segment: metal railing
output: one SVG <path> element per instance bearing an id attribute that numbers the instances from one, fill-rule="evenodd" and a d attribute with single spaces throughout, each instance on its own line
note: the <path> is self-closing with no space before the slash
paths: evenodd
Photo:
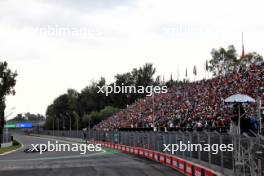
<path id="1" fill-rule="evenodd" d="M 224 134 L 215 132 L 179 132 L 181 131 L 173 132 L 157 132 L 125 131 L 41 131 L 40 134 L 51 135 L 65 137 L 82 138 L 88 140 L 96 140 L 103 141 L 135 147 L 140 147 L 151 150 L 160 152 L 164 152 L 172 155 L 172 153 L 164 150 L 164 145 L 171 144 L 176 144 L 180 147 L 180 143 L 185 144 L 202 144 L 200 145 L 208 144 L 211 148 L 211 152 L 203 150 L 194 150 L 190 151 L 188 150 L 182 151 L 178 150 L 173 155 L 202 165 L 227 175 L 231 174 L 238 175 L 255 175 L 264 175 L 264 140 L 257 137 L 250 137 L 230 135 L 225 133 Z M 218 148 L 223 145 L 227 146 L 233 143 L 234 151 L 222 151 Z M 217 153 L 213 154 L 212 149 L 214 148 Z M 256 170 L 261 171 L 256 174 Z"/>

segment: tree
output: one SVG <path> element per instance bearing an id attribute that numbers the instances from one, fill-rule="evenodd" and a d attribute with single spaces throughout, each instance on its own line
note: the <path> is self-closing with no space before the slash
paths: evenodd
<path id="1" fill-rule="evenodd" d="M 111 106 L 106 106 L 106 107 L 102 109 L 98 112 L 99 111 L 93 111 L 89 114 L 85 114 L 83 117 L 84 128 L 85 127 L 89 127 L 89 128 L 97 124 L 103 120 L 104 120 L 119 111 L 119 109 Z"/>
<path id="2" fill-rule="evenodd" d="M 116 107 L 124 108 L 127 104 L 129 104 L 134 101 L 136 97 L 131 95 L 130 93 L 123 93 L 115 94 L 113 93 L 109 96 L 111 96 L 112 104 L 110 104 Z M 135 85 L 135 81 L 134 78 L 130 72 L 122 74 L 117 74 L 115 77 L 115 84 L 118 86 L 130 86 Z"/>
<path id="3" fill-rule="evenodd" d="M 212 72 L 214 76 L 224 75 L 225 74 L 229 74 L 233 72 L 235 68 L 241 67 L 244 69 L 248 66 L 246 65 L 255 64 L 263 61 L 263 57 L 259 54 L 255 52 L 250 52 L 244 55 L 244 61 L 242 60 L 242 56 L 239 56 L 239 59 L 235 48 L 232 44 L 225 49 L 221 46 L 218 50 L 216 49 L 212 49 L 211 53 L 211 57 L 212 57 L 209 61 L 209 71 L 211 71 Z"/>
<path id="4" fill-rule="evenodd" d="M 231 73 L 236 65 L 238 64 L 237 55 L 235 47 L 233 45 L 229 45 L 227 49 L 225 49 L 222 47 L 221 46 L 218 50 L 216 49 L 212 49 L 211 54 L 211 60 L 209 60 L 209 71 L 213 72 L 213 75 L 216 76 Z"/>
<path id="5" fill-rule="evenodd" d="M 39 114 L 33 114 L 29 112 L 25 113 L 24 115 L 20 114 L 18 114 L 13 118 L 8 121 L 9 122 L 15 122 L 30 121 L 44 121 L 45 119 L 45 117 L 43 115 Z"/>
<path id="6" fill-rule="evenodd" d="M 262 62 L 263 62 L 263 56 L 262 56 L 256 52 L 250 52 L 246 54 L 245 54 L 244 58 L 244 62 L 240 64 L 243 66 L 244 69 L 248 64 L 256 64 Z M 240 56 L 240 62 L 242 62 L 242 58 Z"/>
<path id="7" fill-rule="evenodd" d="M 15 95 L 15 92 L 14 87 L 16 84 L 16 78 L 17 74 L 15 70 L 15 72 L 12 72 L 8 67 L 8 66 L 7 62 L 3 61 L 5 62 L 0 62 L 0 144 L 2 141 L 3 129 L 5 121 L 4 117 L 5 117 L 4 111 L 5 111 L 6 106 L 5 104 L 6 96 L 10 95 Z"/>
<path id="8" fill-rule="evenodd" d="M 84 88 L 81 92 L 78 98 L 78 111 L 80 116 L 83 116 L 84 114 L 88 114 L 93 111 L 97 111 L 105 107 L 109 102 L 109 97 L 106 97 L 104 94 L 98 93 L 98 86 L 102 87 L 103 86 L 106 84 L 105 78 L 101 77 L 99 81 L 97 82 L 93 81 L 90 85 Z"/>
<path id="9" fill-rule="evenodd" d="M 156 68 L 153 67 L 153 64 L 149 63 L 146 63 L 146 64 L 142 66 L 144 67 L 140 67 L 138 71 L 135 73 L 138 75 L 133 75 L 136 79 L 135 78 L 136 82 L 136 86 L 144 86 L 144 87 L 148 86 L 153 85 L 154 82 L 153 77 L 156 71 Z"/>
<path id="10" fill-rule="evenodd" d="M 106 82 L 105 78 L 101 77 L 98 81 L 93 81 L 87 86 L 79 93 L 73 89 L 68 89 L 67 93 L 61 95 L 54 100 L 52 104 L 48 106 L 46 113 L 46 122 L 45 127 L 48 129 L 52 129 L 54 125 L 54 128 L 56 129 L 65 127 L 65 129 L 69 129 L 69 121 L 70 119 L 72 129 L 77 127 L 77 120 L 78 122 L 78 128 L 87 127 L 88 123 L 92 126 L 97 123 L 113 114 L 111 113 L 107 115 L 101 115 L 103 114 L 107 114 L 106 111 L 109 112 L 115 112 L 116 109 L 112 109 L 108 107 L 125 108 L 129 104 L 131 104 L 137 99 L 145 96 L 145 94 L 135 93 L 120 93 L 118 94 L 112 93 L 107 96 L 102 93 L 98 93 L 98 87 L 106 86 Z M 134 68 L 131 72 L 126 72 L 122 74 L 117 74 L 115 77 L 115 82 L 110 83 L 110 86 L 114 86 L 114 83 L 117 86 L 142 86 L 146 87 L 147 86 L 160 85 L 160 81 L 155 81 L 154 76 L 156 70 L 151 63 L 147 63 L 138 69 Z M 56 123 L 54 124 L 54 120 Z"/>

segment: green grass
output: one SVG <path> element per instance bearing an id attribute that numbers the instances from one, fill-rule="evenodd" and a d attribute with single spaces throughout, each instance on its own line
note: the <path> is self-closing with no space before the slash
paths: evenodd
<path id="1" fill-rule="evenodd" d="M 107 153 L 111 154 L 120 153 L 118 150 L 111 149 L 109 148 L 104 148 L 103 146 L 103 148 L 106 152 Z"/>
<path id="2" fill-rule="evenodd" d="M 2 154 L 13 150 L 17 149 L 21 147 L 21 144 L 18 142 L 14 140 L 13 143 L 13 145 L 9 147 L 1 148 L 0 150 L 0 154 Z"/>

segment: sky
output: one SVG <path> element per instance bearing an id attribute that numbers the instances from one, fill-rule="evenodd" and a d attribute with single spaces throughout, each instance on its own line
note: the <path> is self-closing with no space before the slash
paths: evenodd
<path id="1" fill-rule="evenodd" d="M 184 79 L 186 67 L 191 80 L 200 79 L 205 76 L 204 67 L 205 60 L 210 58 L 210 52 L 213 48 L 226 47 L 231 44 L 235 46 L 238 53 L 241 53 L 241 35 L 243 30 L 245 53 L 253 50 L 264 56 L 263 42 L 264 38 L 263 7 L 264 3 L 260 0 L 179 0 L 60 0 L 26 0 L 22 1 L 8 0 L 0 0 L 0 61 L 6 60 L 10 68 L 18 72 L 16 91 L 16 95 L 7 97 L 6 114 L 14 113 L 9 118 L 18 113 L 23 113 L 27 112 L 45 114 L 47 106 L 52 103 L 57 96 L 66 92 L 69 87 L 80 91 L 93 80 L 98 80 L 102 75 L 109 82 L 113 81 L 116 74 L 130 71 L 141 66 L 147 62 L 153 63 L 157 70 L 156 75 L 164 76 L 165 80 L 169 80 L 171 73 L 174 79 Z M 193 65 L 197 65 L 197 79 L 192 74 Z"/>

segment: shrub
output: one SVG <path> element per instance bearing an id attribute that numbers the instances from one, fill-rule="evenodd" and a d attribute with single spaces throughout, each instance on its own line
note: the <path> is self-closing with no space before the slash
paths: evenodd
<path id="1" fill-rule="evenodd" d="M 13 146 L 17 146 L 21 144 L 17 141 L 15 140 L 14 140 L 13 141 Z"/>

